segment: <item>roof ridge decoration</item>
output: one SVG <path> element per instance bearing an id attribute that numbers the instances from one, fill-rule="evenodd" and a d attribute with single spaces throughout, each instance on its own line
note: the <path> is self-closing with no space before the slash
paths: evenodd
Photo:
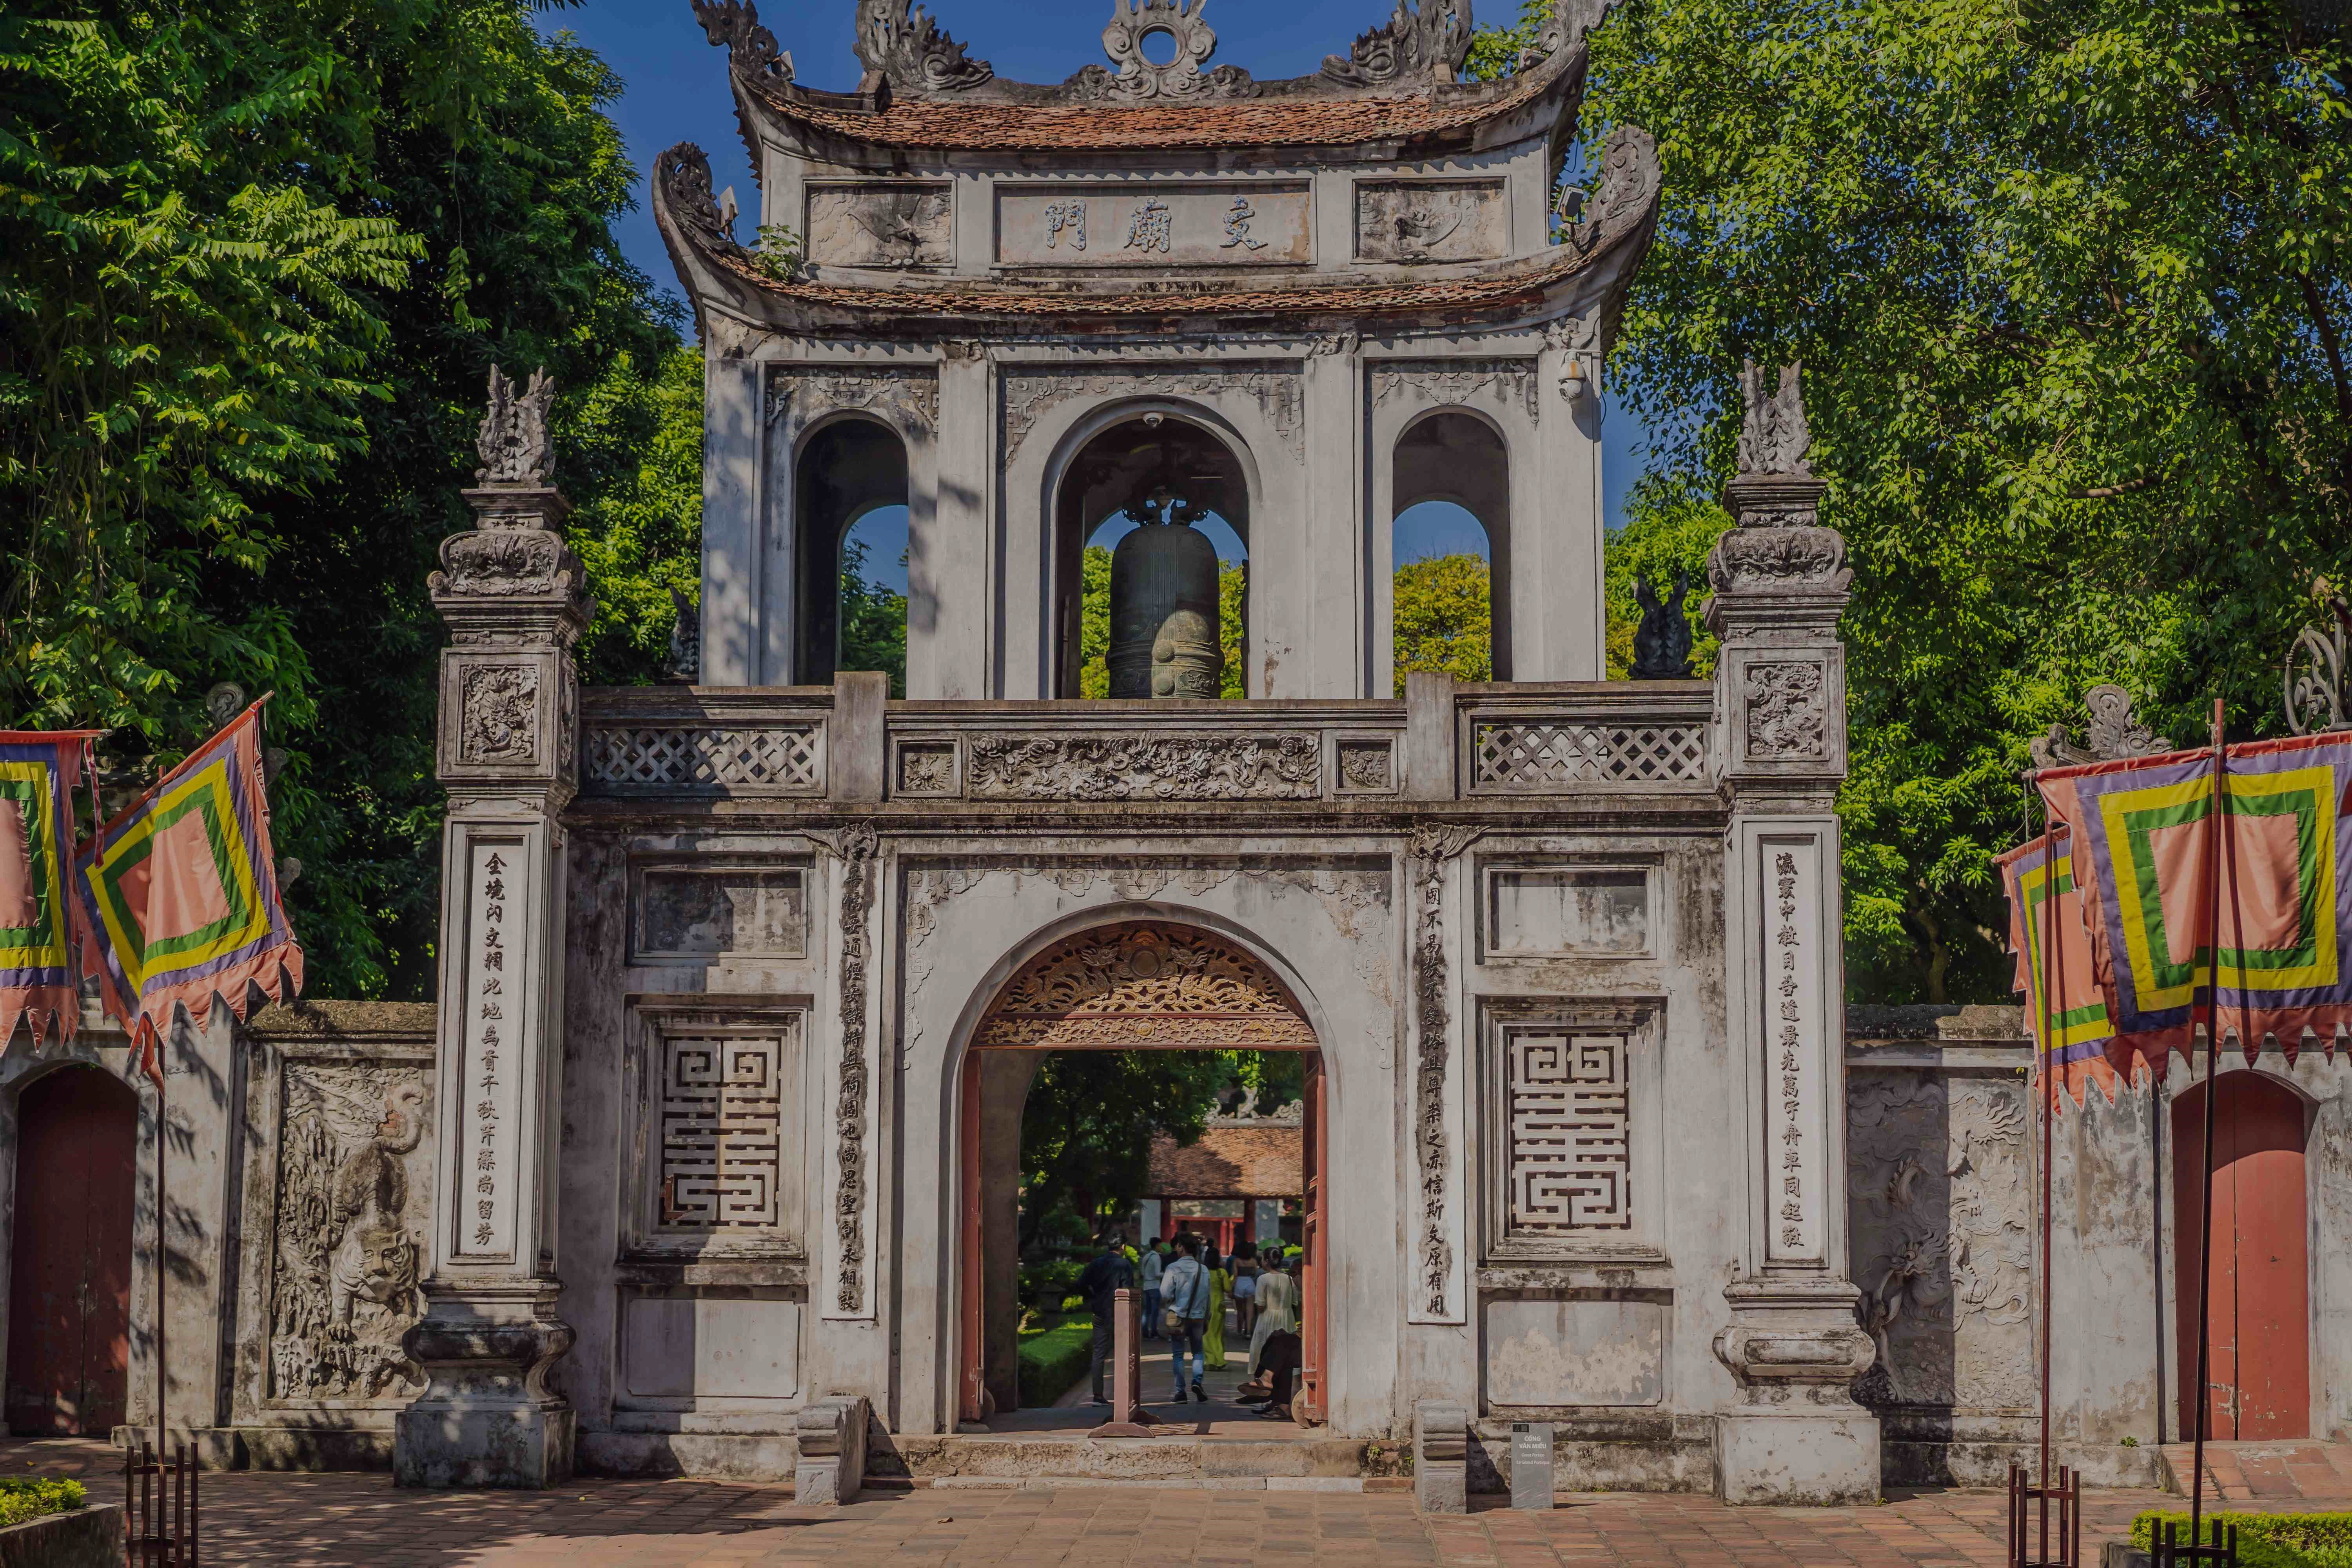
<path id="1" fill-rule="evenodd" d="M 1546 21 L 1528 45 L 1521 48 L 1514 66 L 1515 72 L 1524 73 L 1557 53 L 1574 47 L 1599 27 L 1620 0 L 1553 0 Z"/>
<path id="2" fill-rule="evenodd" d="M 1471 0 L 1420 0 L 1417 11 L 1410 0 L 1397 0 L 1391 21 L 1359 36 L 1346 56 L 1327 56 L 1320 70 L 1325 77 L 1354 88 L 1423 88 L 1456 80 L 1466 59 L 1474 32 Z"/>
<path id="3" fill-rule="evenodd" d="M 1592 199 L 1586 204 L 1580 220 L 1565 231 L 1564 242 L 1580 253 L 1589 252 L 1601 238 L 1620 233 L 1629 219 L 1638 218 L 1655 200 L 1663 176 L 1653 135 L 1638 126 L 1621 124 L 1612 130 L 1604 144 L 1601 161 L 1601 174 Z"/>
<path id="4" fill-rule="evenodd" d="M 924 8 L 909 0 L 858 0 L 853 47 L 866 72 L 857 90 L 870 93 L 885 83 L 897 89 L 917 92 L 955 91 L 979 87 L 993 79 L 993 68 L 987 61 L 966 58 L 965 46 L 950 37 Z"/>
<path id="5" fill-rule="evenodd" d="M 772 74 L 785 81 L 793 80 L 793 67 L 790 53 L 781 50 L 772 31 L 760 24 L 755 5 L 749 0 L 691 0 L 693 13 L 711 45 L 727 47 L 732 63 L 741 68 Z"/>
<path id="6" fill-rule="evenodd" d="M 1117 74 L 1097 64 L 1084 67 L 1064 83 L 1085 99 L 1119 102 L 1154 102 L 1212 97 L 1246 97 L 1255 95 L 1258 86 L 1244 68 L 1230 65 L 1203 69 L 1215 49 L 1216 36 L 1202 17 L 1207 0 L 1145 0 L 1139 5 L 1114 0 L 1114 13 L 1101 37 Z M 1144 40 L 1155 35 L 1166 35 L 1175 47 L 1168 63 L 1155 66 L 1143 52 Z"/>

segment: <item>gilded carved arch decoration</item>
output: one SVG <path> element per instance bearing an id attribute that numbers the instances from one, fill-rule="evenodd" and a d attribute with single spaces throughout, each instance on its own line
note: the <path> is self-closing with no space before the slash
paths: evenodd
<path id="1" fill-rule="evenodd" d="M 1072 1049 L 1170 1048 L 1314 1048 L 1318 1042 L 1312 1027 L 1288 990 L 1263 963 L 1230 939 L 1199 928 L 1147 922 L 1129 922 L 1090 930 L 1055 943 L 1024 964 L 1000 991 L 973 1039 L 975 1048 Z"/>

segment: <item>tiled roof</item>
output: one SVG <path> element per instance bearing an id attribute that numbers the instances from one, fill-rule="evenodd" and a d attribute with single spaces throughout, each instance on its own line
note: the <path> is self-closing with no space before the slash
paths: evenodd
<path id="1" fill-rule="evenodd" d="M 1297 1196 L 1303 1193 L 1302 1131 L 1297 1125 L 1245 1128 L 1211 1126 L 1195 1144 L 1180 1147 L 1170 1134 L 1155 1132 L 1150 1149 L 1147 1191 L 1153 1195 L 1172 1198 L 1271 1197 Z"/>
<path id="2" fill-rule="evenodd" d="M 876 113 L 815 104 L 760 77 L 738 76 L 747 89 L 774 113 L 827 132 L 873 145 L 914 149 L 1096 152 L 1147 149 L 1330 146 L 1412 138 L 1475 125 L 1532 100 L 1562 73 L 1538 68 L 1496 95 L 1376 97 L 1289 96 L 1129 107 L 1094 104 L 987 102 L 954 97 L 902 98 Z"/>

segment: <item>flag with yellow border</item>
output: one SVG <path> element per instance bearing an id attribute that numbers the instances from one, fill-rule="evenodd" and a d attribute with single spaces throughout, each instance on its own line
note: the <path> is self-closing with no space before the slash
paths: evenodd
<path id="1" fill-rule="evenodd" d="M 2014 989 L 2027 996 L 2027 1023 L 2037 1042 L 2038 1074 L 2058 1108 L 2069 1093 L 2077 1108 L 2084 1104 L 2086 1085 L 2096 1083 L 2112 1104 L 2120 1070 L 2128 1076 L 2128 1065 L 2111 1062 L 2107 1054 L 2116 1037 L 2094 964 L 2083 896 L 2074 880 L 2069 837 L 2063 826 L 1997 858 L 2011 910 L 2010 945 L 2016 963 Z"/>
<path id="2" fill-rule="evenodd" d="M 26 1020 L 37 1049 L 50 1032 L 70 1038 L 79 1017 L 79 987 L 71 953 L 74 923 L 67 887 L 75 830 L 71 803 L 89 740 L 99 731 L 0 731 L 0 1051 L 13 1042 L 19 1018 Z"/>

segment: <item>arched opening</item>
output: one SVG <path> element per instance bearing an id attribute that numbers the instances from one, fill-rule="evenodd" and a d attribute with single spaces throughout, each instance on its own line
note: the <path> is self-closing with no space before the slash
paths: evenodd
<path id="1" fill-rule="evenodd" d="M 1086 442 L 1063 470 L 1055 502 L 1055 693 L 1062 697 L 1197 698 L 1243 695 L 1248 597 L 1248 484 L 1234 450 L 1207 428 L 1176 414 L 1148 410 L 1107 427 Z"/>
<path id="2" fill-rule="evenodd" d="M 850 416 L 822 426 L 805 440 L 797 458 L 794 479 L 796 637 L 793 679 L 800 684 L 828 684 L 839 669 L 881 669 L 893 675 L 893 694 L 903 696 L 906 639 L 905 520 L 909 495 L 906 446 L 895 431 L 870 417 Z"/>
<path id="3" fill-rule="evenodd" d="M 1208 1128 L 1240 1127 L 1258 1144 L 1288 1142 L 1297 1191 L 1292 1214 L 1284 1215 L 1276 1194 L 1234 1215 L 1188 1215 L 1182 1191 L 1140 1195 L 1139 1213 L 1087 1200 L 1075 1249 L 1085 1256 L 1099 1231 L 1117 1224 L 1131 1243 L 1183 1233 L 1216 1242 L 1221 1264 L 1238 1244 L 1254 1256 L 1267 1243 L 1296 1243 L 1296 1263 L 1283 1259 L 1283 1298 L 1262 1332 L 1231 1293 L 1239 1268 L 1230 1266 L 1204 1300 L 1226 1342 L 1185 1363 L 1210 1379 L 1188 1419 L 1236 1420 L 1250 1415 L 1233 1403 L 1243 1379 L 1284 1358 L 1276 1335 L 1295 1333 L 1296 1379 L 1281 1377 L 1297 1428 L 1320 1424 L 1326 1411 L 1323 1069 L 1315 1031 L 1280 979 L 1237 942 L 1209 930 L 1157 921 L 1126 921 L 1061 938 L 1022 966 L 1000 989 L 976 1028 L 961 1070 L 960 1422 L 1002 1431 L 1079 1429 L 1097 1424 L 1101 1413 L 1082 1405 L 1091 1382 L 1076 1386 L 1060 1412 L 1027 1410 L 1018 1369 L 1024 1312 L 1023 1247 L 1042 1227 L 1024 1222 L 1024 1183 L 1037 1178 L 1020 1160 L 1025 1110 L 1050 1062 L 1084 1057 L 1090 1070 L 1062 1088 L 1046 1109 L 1076 1121 L 1087 1086 L 1153 1052 L 1184 1057 L 1286 1055 L 1296 1070 L 1272 1076 L 1288 1107 L 1257 1109 L 1244 1086 L 1215 1084 L 1204 1070 L 1196 1086 L 1219 1097 Z M 1164 1345 L 1143 1357 L 1144 1386 L 1152 1404 L 1171 1402 L 1157 1391 L 1178 1386 L 1178 1363 Z M 1183 1177 L 1160 1176 L 1156 1160 L 1153 1179 L 1207 1188 L 1218 1179 L 1210 1162 L 1195 1161 Z M 1074 1256 L 1045 1276 L 1058 1290 L 1075 1283 Z M 1086 1322 L 1073 1352 L 1091 1339 L 1091 1317 Z"/>
<path id="4" fill-rule="evenodd" d="M 2212 1265 L 2207 1288 L 2210 1351 L 2206 1393 L 2209 1436 L 2221 1441 L 2301 1438 L 2310 1435 L 2309 1277 L 2305 1105 L 2293 1088 L 2263 1073 L 2223 1071 L 2213 1086 Z M 2199 1395 L 2196 1378 L 2206 1083 L 2200 1081 L 2171 1101 L 2180 1436 L 2193 1433 Z"/>
<path id="5" fill-rule="evenodd" d="M 126 1420 L 137 1099 L 131 1089 L 101 1069 L 76 1065 L 54 1070 L 29 1083 L 19 1095 L 5 1399 L 8 1430 L 15 1435 L 103 1436 Z"/>
<path id="6" fill-rule="evenodd" d="M 1465 679 L 1509 680 L 1509 458 L 1501 436 L 1483 417 L 1460 410 L 1439 410 L 1417 420 L 1400 436 L 1393 453 L 1392 481 L 1394 513 L 1391 528 L 1393 682 L 1400 697 L 1407 670 L 1442 670 Z"/>

